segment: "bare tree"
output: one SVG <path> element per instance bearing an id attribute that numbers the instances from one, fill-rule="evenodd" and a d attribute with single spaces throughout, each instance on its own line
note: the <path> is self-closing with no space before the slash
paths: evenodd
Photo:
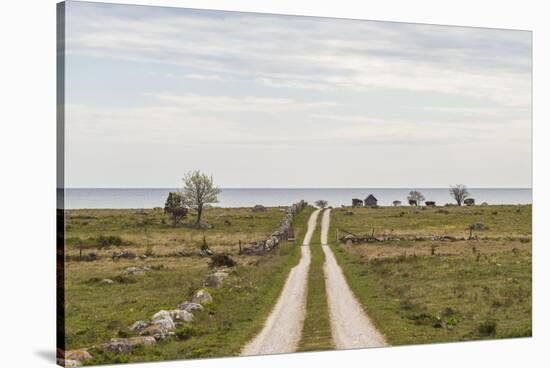
<path id="1" fill-rule="evenodd" d="M 324 200 L 317 200 L 315 203 L 316 206 L 322 209 L 323 209 L 328 206 L 328 201 Z"/>
<path id="2" fill-rule="evenodd" d="M 193 171 L 186 174 L 183 179 L 184 186 L 182 192 L 183 200 L 186 205 L 197 211 L 197 218 L 196 225 L 200 226 L 204 208 L 210 204 L 219 202 L 217 196 L 221 193 L 220 189 L 214 185 L 213 178 L 206 175 L 197 170 L 198 171 Z"/>
<path id="3" fill-rule="evenodd" d="M 411 202 L 414 201 L 414 205 L 416 206 L 420 204 L 421 202 L 425 200 L 425 197 L 418 191 L 414 190 L 409 192 L 409 196 L 407 198 L 409 201 L 409 203 L 413 203 Z"/>
<path id="4" fill-rule="evenodd" d="M 452 186 L 450 188 L 450 193 L 457 203 L 458 206 L 461 206 L 464 201 L 470 194 L 466 186 L 461 184 L 456 184 L 458 185 Z"/>

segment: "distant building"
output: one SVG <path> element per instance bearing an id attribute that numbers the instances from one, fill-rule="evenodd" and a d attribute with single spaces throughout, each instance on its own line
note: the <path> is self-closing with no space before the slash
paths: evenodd
<path id="1" fill-rule="evenodd" d="M 364 206 L 367 207 L 377 207 L 377 200 L 372 194 L 368 194 L 370 195 L 364 200 Z"/>
<path id="2" fill-rule="evenodd" d="M 363 200 L 355 198 L 353 198 L 352 201 L 352 206 L 355 207 L 362 207 L 363 205 Z"/>

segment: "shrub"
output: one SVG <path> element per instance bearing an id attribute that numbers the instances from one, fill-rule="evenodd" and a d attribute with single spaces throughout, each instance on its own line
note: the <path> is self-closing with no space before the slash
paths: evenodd
<path id="1" fill-rule="evenodd" d="M 192 325 L 186 324 L 184 324 L 184 325 L 178 328 L 175 333 L 177 339 L 180 340 L 186 340 L 198 334 L 198 331 L 196 327 Z"/>
<path id="2" fill-rule="evenodd" d="M 211 257 L 210 267 L 224 267 L 222 266 L 229 267 L 233 267 L 236 265 L 235 261 L 226 254 L 216 254 Z"/>
<path id="3" fill-rule="evenodd" d="M 120 236 L 109 236 L 99 235 L 96 239 L 97 243 L 102 247 L 114 246 L 118 246 L 122 245 L 122 240 Z"/>
<path id="4" fill-rule="evenodd" d="M 477 331 L 480 335 L 485 336 L 492 336 L 496 334 L 497 324 L 495 321 L 489 320 L 482 323 L 477 327 Z"/>

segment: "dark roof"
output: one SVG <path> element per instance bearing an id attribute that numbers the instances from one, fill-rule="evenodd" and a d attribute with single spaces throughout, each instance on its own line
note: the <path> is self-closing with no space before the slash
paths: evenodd
<path id="1" fill-rule="evenodd" d="M 377 201 L 377 200 L 372 194 L 368 194 L 370 195 L 365 199 L 365 201 L 369 200 L 373 200 Z"/>

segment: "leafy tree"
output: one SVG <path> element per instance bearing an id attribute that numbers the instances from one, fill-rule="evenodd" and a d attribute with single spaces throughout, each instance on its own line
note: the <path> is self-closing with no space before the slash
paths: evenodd
<path id="1" fill-rule="evenodd" d="M 328 204 L 328 201 L 324 200 L 317 200 L 315 203 L 316 206 L 322 209 L 326 208 Z"/>
<path id="2" fill-rule="evenodd" d="M 426 199 L 425 198 L 419 191 L 414 190 L 409 192 L 409 196 L 406 198 L 410 201 L 415 201 L 417 206 L 418 205 L 423 201 Z"/>
<path id="3" fill-rule="evenodd" d="M 197 218 L 196 225 L 200 226 L 204 208 L 210 204 L 219 202 L 217 196 L 221 193 L 220 189 L 214 185 L 213 178 L 204 174 L 197 170 L 198 171 L 193 171 L 186 174 L 183 179 L 184 186 L 182 191 L 183 201 L 189 207 L 197 211 Z"/>
<path id="4" fill-rule="evenodd" d="M 461 206 L 464 201 L 470 194 L 468 191 L 467 187 L 464 185 L 458 184 L 450 187 L 450 193 L 457 203 L 458 206 Z"/>
<path id="5" fill-rule="evenodd" d="M 184 205 L 183 196 L 178 192 L 170 192 L 167 198 L 164 209 L 164 214 L 169 214 L 172 218 L 172 226 L 174 227 L 188 214 L 188 209 Z"/>

